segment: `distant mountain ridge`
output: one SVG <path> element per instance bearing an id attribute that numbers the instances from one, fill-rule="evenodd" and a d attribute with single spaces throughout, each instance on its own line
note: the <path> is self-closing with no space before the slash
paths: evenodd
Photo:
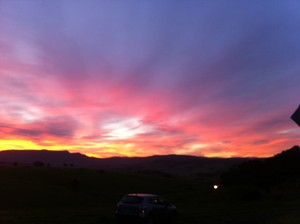
<path id="1" fill-rule="evenodd" d="M 13 164 L 26 164 L 31 165 L 35 162 L 39 161 L 46 165 L 54 167 L 71 166 L 82 168 L 106 169 L 136 171 L 155 171 L 171 173 L 190 173 L 213 172 L 219 172 L 230 168 L 231 166 L 236 165 L 249 160 L 249 158 L 211 158 L 183 155 L 158 155 L 146 157 L 123 157 L 97 158 L 89 157 L 79 153 L 71 153 L 67 151 L 32 150 L 8 150 L 6 151 L 0 151 L 0 164 L 5 164 L 9 163 Z"/>
<path id="2" fill-rule="evenodd" d="M 1 151 L 0 154 L 0 162 L 5 163 L 12 163 L 31 164 L 37 161 L 39 161 L 55 166 L 59 166 L 65 163 L 76 163 L 82 165 L 80 166 L 85 166 L 89 164 L 93 158 L 86 157 L 86 156 L 79 153 L 71 153 L 67 151 L 60 151 L 38 150 L 7 150 L 5 151 Z"/>

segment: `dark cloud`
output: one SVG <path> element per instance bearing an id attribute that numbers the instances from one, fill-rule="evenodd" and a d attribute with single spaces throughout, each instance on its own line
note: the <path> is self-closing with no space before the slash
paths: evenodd
<path id="1" fill-rule="evenodd" d="M 20 136 L 24 136 L 37 137 L 37 138 L 46 133 L 44 132 L 46 131 L 34 129 L 29 130 L 31 129 L 24 129 L 16 128 L 12 133 L 12 134 Z"/>
<path id="2" fill-rule="evenodd" d="M 76 121 L 67 117 L 50 117 L 52 118 L 47 118 L 41 121 L 34 122 L 21 125 L 24 126 L 21 128 L 10 125 L 10 126 L 6 125 L 7 128 L 11 130 L 11 134 L 21 136 L 28 136 L 34 138 L 39 138 L 48 136 L 51 137 L 65 138 L 70 139 L 74 136 L 75 132 L 78 127 Z"/>
<path id="3" fill-rule="evenodd" d="M 256 140 L 252 142 L 253 145 L 257 145 L 268 144 L 270 141 L 266 139 L 258 139 L 260 140 Z"/>
<path id="4" fill-rule="evenodd" d="M 60 137 L 73 137 L 76 127 L 76 125 L 72 122 L 73 123 L 62 121 L 51 121 L 49 122 L 48 122 L 45 128 L 46 129 L 45 131 L 48 135 Z"/>

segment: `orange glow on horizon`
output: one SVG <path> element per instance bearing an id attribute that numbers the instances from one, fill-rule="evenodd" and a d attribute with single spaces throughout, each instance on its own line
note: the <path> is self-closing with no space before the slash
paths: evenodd
<path id="1" fill-rule="evenodd" d="M 0 151 L 9 150 L 46 150 L 55 151 L 66 150 L 72 153 L 81 153 L 85 155 L 90 157 L 103 158 L 118 156 L 125 157 L 132 157 L 149 156 L 152 154 L 143 154 L 134 152 L 133 144 L 128 144 L 122 145 L 124 144 L 108 143 L 97 143 L 90 145 L 88 149 L 84 148 L 84 144 L 82 145 L 79 144 L 75 145 L 65 145 L 61 144 L 53 145 L 47 145 L 47 146 L 39 144 L 29 140 L 9 139 L 0 139 Z M 45 143 L 49 143 L 46 140 Z M 101 148 L 101 150 L 98 149 Z M 139 150 L 142 151 L 144 150 Z"/>
<path id="2" fill-rule="evenodd" d="M 146 148 L 140 148 L 132 143 L 110 143 L 106 142 L 100 143 L 89 144 L 88 148 L 85 148 L 85 144 L 76 144 L 72 145 L 58 144 L 48 145 L 46 146 L 29 140 L 11 139 L 0 139 L 0 151 L 7 150 L 51 150 L 55 151 L 66 150 L 72 153 L 80 153 L 90 157 L 102 158 L 115 157 L 142 157 L 156 155 L 164 155 L 158 151 L 154 149 Z M 274 155 L 268 151 L 268 146 L 264 150 L 260 149 L 260 154 L 253 152 L 253 154 L 249 153 L 241 154 L 240 155 L 233 151 L 217 151 L 209 148 L 209 145 L 205 145 L 197 144 L 185 149 L 175 149 L 173 153 L 164 153 L 166 154 L 189 155 L 211 157 L 220 157 L 224 158 L 241 157 L 268 157 Z M 253 151 L 250 145 L 247 150 L 246 146 L 242 151 L 249 152 Z M 190 148 L 194 149 L 200 147 L 202 151 L 190 151 Z M 44 143 L 49 143 L 50 142 L 44 141 Z"/>

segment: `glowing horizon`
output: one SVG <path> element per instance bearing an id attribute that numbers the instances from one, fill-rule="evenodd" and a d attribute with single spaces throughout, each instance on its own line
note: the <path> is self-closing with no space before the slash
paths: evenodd
<path id="1" fill-rule="evenodd" d="M 192 2 L 180 1 L 165 2 L 157 1 L 146 2 L 76 1 L 43 2 L 35 0 L 0 2 L 0 150 L 44 149 L 53 150 L 67 150 L 97 157 L 126 156 L 143 156 L 173 154 L 182 154 L 213 157 L 267 157 L 298 144 L 300 139 L 300 129 L 289 118 L 299 104 L 300 74 L 300 28 L 300 3 L 276 1 L 276 5 L 266 2 L 248 2 L 232 1 L 224 3 L 215 1 Z"/>

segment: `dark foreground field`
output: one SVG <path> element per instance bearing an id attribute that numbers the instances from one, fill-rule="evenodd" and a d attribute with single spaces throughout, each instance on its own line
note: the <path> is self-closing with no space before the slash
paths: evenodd
<path id="1" fill-rule="evenodd" d="M 277 186 L 264 192 L 259 192 L 248 187 L 240 187 L 234 186 L 222 188 L 216 192 L 212 188 L 212 183 L 219 177 L 202 175 L 192 176 L 174 176 L 157 173 L 120 173 L 71 168 L 5 167 L 1 167 L 0 172 L 0 224 L 89 224 L 104 223 L 108 224 L 115 223 L 114 214 L 115 205 L 123 194 L 138 192 L 162 194 L 177 206 L 179 214 L 177 224 L 196 224 L 200 223 L 207 224 L 267 223 L 276 224 L 300 224 L 300 186 L 295 183 L 287 183 L 281 186 Z"/>

